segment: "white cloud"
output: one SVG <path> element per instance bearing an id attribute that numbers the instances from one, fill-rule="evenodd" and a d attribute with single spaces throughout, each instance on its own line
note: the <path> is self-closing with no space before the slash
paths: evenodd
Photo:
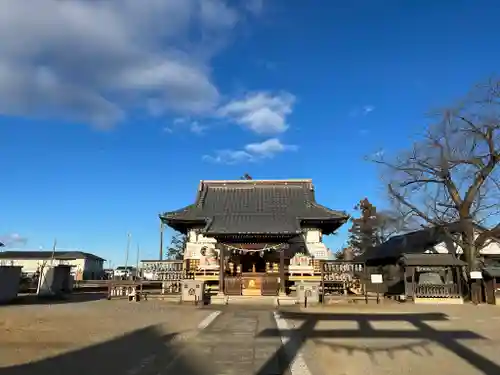
<path id="1" fill-rule="evenodd" d="M 286 120 L 288 115 L 292 114 L 293 105 L 295 102 L 295 97 L 289 93 L 281 93 L 277 95 L 272 95 L 268 93 L 261 92 L 249 95 L 242 99 L 238 100 L 234 100 L 219 108 L 218 112 L 219 116 L 228 118 L 258 134 L 277 134 L 285 132 L 288 128 Z"/>
<path id="2" fill-rule="evenodd" d="M 280 140 L 276 138 L 272 138 L 267 140 L 260 143 L 252 143 L 245 146 L 246 151 L 255 155 L 265 156 L 263 157 L 271 156 L 271 158 L 274 154 L 279 153 L 286 151 L 293 151 L 297 150 L 297 146 L 293 145 L 288 145 L 282 144 Z"/>
<path id="3" fill-rule="evenodd" d="M 363 112 L 364 114 L 368 114 L 375 110 L 375 107 L 372 105 L 365 105 L 363 108 Z"/>
<path id="4" fill-rule="evenodd" d="M 385 150 L 383 149 L 379 149 L 379 150 L 375 152 L 372 154 L 372 158 L 379 159 L 383 157 L 385 153 Z"/>
<path id="5" fill-rule="evenodd" d="M 199 123 L 198 121 L 192 121 L 189 128 L 192 133 L 199 135 L 203 135 L 207 128 L 207 127 L 200 124 Z"/>
<path id="6" fill-rule="evenodd" d="M 4 245 L 5 246 L 11 246 L 17 244 L 24 244 L 27 242 L 27 238 L 24 237 L 16 233 L 11 233 L 13 234 L 4 235 L 0 236 L 0 243 Z"/>
<path id="7" fill-rule="evenodd" d="M 181 117 L 179 118 L 175 118 L 172 122 L 172 126 L 168 126 L 163 129 L 163 131 L 168 133 L 172 133 L 176 130 L 182 129 L 186 129 L 195 134 L 199 135 L 203 135 L 208 128 L 208 126 L 200 124 L 200 121 L 192 120 L 188 117 Z"/>
<path id="8" fill-rule="evenodd" d="M 371 105 L 364 105 L 363 107 L 351 110 L 349 114 L 350 117 L 356 117 L 365 116 L 369 114 L 375 110 L 376 108 L 375 106 Z"/>
<path id="9" fill-rule="evenodd" d="M 246 0 L 245 2 L 245 6 L 247 10 L 254 14 L 258 14 L 262 11 L 263 7 L 263 0 Z"/>
<path id="10" fill-rule="evenodd" d="M 299 148 L 294 145 L 289 145 L 283 144 L 278 138 L 272 138 L 260 143 L 254 143 L 248 144 L 241 150 L 220 150 L 213 156 L 207 155 L 203 156 L 203 160 L 223 164 L 236 164 L 246 162 L 255 162 L 264 159 L 272 158 L 277 154 L 287 151 L 295 151 Z"/>
<path id="11" fill-rule="evenodd" d="M 257 160 L 255 156 L 243 150 L 218 150 L 214 156 L 210 155 L 203 155 L 202 160 L 215 163 L 226 164 L 230 165 L 242 163 L 247 162 L 253 162 Z"/>
<path id="12" fill-rule="evenodd" d="M 189 121 L 189 119 L 184 117 L 180 117 L 182 118 L 175 118 L 173 121 L 173 125 L 179 125 L 184 124 Z"/>
<path id="13" fill-rule="evenodd" d="M 257 0 L 250 6 L 243 0 L 237 6 L 228 7 L 226 0 L 139 0 L 92 1 L 88 0 L 56 1 L 52 0 L 2 0 L 0 7 L 0 114 L 27 116 L 55 117 L 102 126 L 109 126 L 126 117 L 129 111 L 136 109 L 147 109 L 154 115 L 162 115 L 167 111 L 194 114 L 212 112 L 219 104 L 220 95 L 210 76 L 210 59 L 220 48 L 244 13 L 250 11 L 255 13 L 261 9 Z M 262 122 L 283 128 L 285 124 L 280 122 L 286 112 L 286 106 L 280 110 L 265 105 L 261 110 L 242 122 L 256 124 Z M 264 117 L 272 118 L 265 122 Z"/>

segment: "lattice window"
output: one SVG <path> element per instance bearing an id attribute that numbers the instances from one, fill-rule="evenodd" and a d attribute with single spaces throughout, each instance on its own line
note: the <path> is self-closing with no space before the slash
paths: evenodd
<path id="1" fill-rule="evenodd" d="M 200 260 L 198 259 L 190 259 L 186 261 L 186 265 L 185 266 L 187 271 L 197 271 L 200 266 Z"/>
<path id="2" fill-rule="evenodd" d="M 314 259 L 313 262 L 314 272 L 320 273 L 321 271 L 321 261 L 318 259 Z"/>

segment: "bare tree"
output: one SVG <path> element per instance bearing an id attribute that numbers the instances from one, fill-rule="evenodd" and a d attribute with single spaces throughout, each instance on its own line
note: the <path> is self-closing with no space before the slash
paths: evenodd
<path id="1" fill-rule="evenodd" d="M 499 209 L 499 199 L 500 175 L 497 167 L 500 161 L 500 81 L 493 80 L 484 85 L 477 86 L 458 106 L 440 112 L 438 121 L 428 127 L 423 138 L 413 144 L 411 150 L 400 153 L 392 160 L 385 159 L 383 155 L 379 155 L 375 161 L 383 166 L 385 176 L 389 176 L 386 182 L 390 199 L 398 209 L 406 215 L 418 218 L 422 226 L 438 226 L 443 228 L 445 224 L 458 223 L 460 236 L 449 233 L 462 249 L 470 270 L 477 267 L 477 253 L 491 237 L 498 237 L 500 233 L 500 224 L 494 221 Z M 476 236 L 474 229 L 476 224 L 491 228 Z"/>
<path id="2" fill-rule="evenodd" d="M 418 221 L 414 216 L 410 215 L 407 210 L 402 211 L 395 208 L 394 209 L 377 212 L 377 228 L 378 242 L 383 243 L 393 236 L 398 235 L 412 231 L 417 230 L 421 228 Z"/>

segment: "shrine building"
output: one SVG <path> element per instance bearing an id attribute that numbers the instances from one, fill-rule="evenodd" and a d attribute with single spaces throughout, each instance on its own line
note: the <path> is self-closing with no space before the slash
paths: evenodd
<path id="1" fill-rule="evenodd" d="M 295 281 L 320 278 L 320 262 L 329 258 L 329 252 L 322 240 L 322 236 L 332 234 L 349 219 L 347 213 L 330 209 L 316 202 L 314 187 L 311 179 L 292 179 L 288 180 L 227 180 L 217 181 L 205 180 L 200 182 L 194 203 L 178 210 L 160 214 L 161 222 L 188 236 L 184 253 L 185 267 L 195 278 L 218 283 L 220 292 L 229 295 L 284 295 Z"/>

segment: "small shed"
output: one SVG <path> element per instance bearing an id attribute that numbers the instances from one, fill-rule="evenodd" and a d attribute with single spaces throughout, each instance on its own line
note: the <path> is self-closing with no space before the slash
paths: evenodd
<path id="1" fill-rule="evenodd" d="M 411 299 L 416 303 L 442 302 L 449 303 L 463 303 L 462 292 L 462 267 L 466 267 L 466 263 L 460 260 L 451 254 L 405 254 L 400 258 L 399 263 L 403 268 L 405 293 L 406 297 Z"/>
<path id="2" fill-rule="evenodd" d="M 405 268 L 402 263 L 404 256 L 409 261 L 415 261 L 416 257 L 431 255 L 433 258 L 427 257 L 421 258 L 422 261 L 431 262 L 437 262 L 448 261 L 453 262 L 458 259 L 449 253 L 437 253 L 434 246 L 445 243 L 452 251 L 447 232 L 455 233 L 457 229 L 456 226 L 451 224 L 447 226 L 446 231 L 441 227 L 436 227 L 426 228 L 416 231 L 392 237 L 382 244 L 367 249 L 362 255 L 355 258 L 355 261 L 366 263 L 367 274 L 379 273 L 383 275 L 383 284 L 376 287 L 387 296 L 397 297 L 402 296 L 414 296 L 409 291 L 407 287 L 411 282 L 410 265 L 406 271 L 409 274 L 405 277 Z M 373 291 L 373 288 L 368 279 L 367 286 L 368 291 Z M 423 267 L 422 264 L 417 267 Z"/>
<path id="3" fill-rule="evenodd" d="M 485 292 L 486 300 L 488 304 L 500 305 L 500 264 L 498 265 L 492 265 L 488 266 L 483 269 L 483 276 Z"/>
<path id="4" fill-rule="evenodd" d="M 20 286 L 21 273 L 22 267 L 18 266 L 0 266 L 0 303 L 7 303 L 12 301 L 17 297 Z"/>
<path id="5" fill-rule="evenodd" d="M 44 267 L 40 275 L 37 293 L 40 296 L 61 296 L 72 292 L 72 287 L 71 266 L 67 265 L 59 265 L 51 267 L 53 266 Z"/>

